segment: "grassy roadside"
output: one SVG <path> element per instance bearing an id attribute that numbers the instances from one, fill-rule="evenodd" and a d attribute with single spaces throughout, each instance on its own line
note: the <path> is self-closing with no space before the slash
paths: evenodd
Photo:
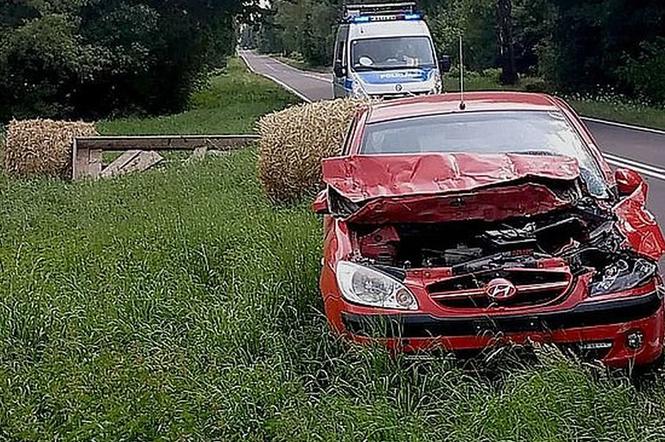
<path id="1" fill-rule="evenodd" d="M 194 134 L 225 134 L 253 132 L 253 124 L 259 116 L 277 108 L 282 108 L 297 102 L 297 98 L 285 92 L 278 86 L 259 76 L 247 75 L 243 63 L 238 59 L 230 59 L 226 74 L 211 77 L 207 87 L 194 94 L 191 100 L 191 109 L 179 114 L 149 118 L 126 118 L 98 122 L 98 129 L 104 134 L 138 135 L 145 134 L 175 134 L 179 133 Z"/>
<path id="2" fill-rule="evenodd" d="M 575 97 L 563 97 L 580 115 L 624 123 L 665 130 L 665 109 L 648 106 L 644 104 L 630 102 L 629 100 L 611 96 L 589 97 L 573 96 Z M 472 72 L 465 80 L 465 85 L 468 90 L 537 90 L 537 86 L 527 79 L 520 84 L 513 86 L 502 86 L 498 80 L 498 75 L 479 75 Z M 445 81 L 445 87 L 447 91 L 459 91 L 459 78 L 448 77 Z"/>
<path id="3" fill-rule="evenodd" d="M 575 108 L 577 112 L 584 116 L 592 117 L 657 129 L 665 130 L 665 109 L 655 108 L 640 104 L 636 104 L 613 100 L 604 101 L 588 99 L 580 99 L 568 98 L 567 101 Z"/>
<path id="4" fill-rule="evenodd" d="M 350 348 L 331 335 L 323 317 L 317 285 L 322 234 L 319 220 L 310 212 L 307 204 L 277 209 L 266 202 L 255 175 L 256 151 L 246 150 L 205 161 L 93 183 L 71 184 L 50 180 L 12 182 L 0 179 L 0 440 L 237 440 L 270 441 L 589 440 L 660 440 L 665 434 L 665 389 L 660 378 L 638 390 L 624 379 L 542 352 L 539 363 L 508 363 L 491 378 L 462 370 L 442 356 L 422 363 L 392 358 L 382 350 Z M 189 111 L 210 113 L 210 128 L 188 115 L 147 121 L 108 122 L 105 131 L 154 131 L 168 126 L 190 131 L 190 121 L 200 130 L 232 131 L 253 126 L 258 109 L 276 109 L 293 99 L 279 88 L 236 67 L 231 74 L 212 81 L 211 90 L 233 90 L 236 95 L 255 93 L 264 98 L 259 105 L 234 98 L 235 112 L 248 116 L 246 121 L 223 126 L 214 116 L 214 101 Z M 202 95 L 222 98 L 217 92 Z"/>

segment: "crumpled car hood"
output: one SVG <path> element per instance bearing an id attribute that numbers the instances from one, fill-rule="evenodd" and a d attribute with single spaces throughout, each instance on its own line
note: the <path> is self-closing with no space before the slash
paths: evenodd
<path id="1" fill-rule="evenodd" d="M 576 182 L 580 174 L 577 160 L 567 157 L 506 154 L 477 155 L 460 153 L 456 154 L 381 155 L 362 155 L 330 158 L 323 161 L 323 179 L 332 192 L 320 194 L 315 204 L 325 203 L 330 213 L 351 223 L 378 224 L 409 222 L 433 223 L 474 219 L 494 221 L 514 216 L 529 216 L 567 207 L 574 203 L 580 189 Z M 665 253 L 665 238 L 655 218 L 645 207 L 648 188 L 646 181 L 630 195 L 623 197 L 612 209 L 615 219 L 615 227 L 624 239 L 623 247 L 651 260 L 659 260 Z"/>
<path id="2" fill-rule="evenodd" d="M 467 191 L 532 178 L 572 181 L 579 177 L 580 172 L 577 160 L 569 157 L 510 154 L 481 154 L 455 153 L 451 154 L 382 155 L 359 155 L 330 158 L 323 161 L 323 180 L 342 196 L 355 203 L 360 203 L 371 199 L 399 197 L 418 195 L 440 195 L 453 192 Z"/>

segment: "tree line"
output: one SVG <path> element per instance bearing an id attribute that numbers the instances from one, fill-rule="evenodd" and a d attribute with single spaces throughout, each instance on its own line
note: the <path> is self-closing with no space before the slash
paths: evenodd
<path id="1" fill-rule="evenodd" d="M 239 0 L 1 0 L 0 5 L 0 123 L 14 117 L 94 118 L 119 113 L 156 113 L 177 111 L 185 106 L 192 90 L 197 86 L 207 71 L 223 64 L 225 58 L 234 51 L 236 40 L 236 17 L 251 14 L 252 2 Z"/>
<path id="2" fill-rule="evenodd" d="M 465 62 L 468 68 L 479 71 L 489 68 L 501 67 L 501 81 L 508 84 L 516 82 L 520 76 L 536 76 L 542 78 L 544 87 L 566 92 L 596 92 L 607 89 L 656 104 L 665 104 L 665 2 L 658 0 L 422 0 L 417 3 L 425 14 L 439 52 L 456 56 L 458 35 L 463 34 L 465 41 Z M 268 53 L 299 54 L 311 65 L 327 65 L 331 64 L 336 24 L 341 17 L 344 0 L 273 0 L 263 16 L 263 20 L 244 36 L 245 43 Z"/>
<path id="3" fill-rule="evenodd" d="M 243 43 L 271 53 L 298 54 L 313 65 L 330 65 L 336 24 L 342 15 L 344 0 L 272 0 L 266 4 L 256 0 L 1 0 L 0 5 L 0 123 L 11 118 L 40 117 L 69 118 L 96 118 L 119 114 L 175 112 L 184 108 L 192 92 L 212 69 L 223 66 L 225 59 L 234 51 L 239 35 Z M 479 71 L 500 66 L 504 83 L 513 83 L 521 76 L 540 76 L 546 85 L 560 91 L 591 91 L 607 88 L 654 103 L 665 104 L 665 1 L 655 0 L 420 0 L 439 52 L 456 56 L 457 36 L 464 34 L 466 67 Z M 254 25 L 239 27 L 240 21 Z"/>

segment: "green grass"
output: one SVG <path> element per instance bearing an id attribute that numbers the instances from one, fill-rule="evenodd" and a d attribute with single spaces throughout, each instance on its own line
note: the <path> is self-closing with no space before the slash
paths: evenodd
<path id="1" fill-rule="evenodd" d="M 499 361 L 491 376 L 465 371 L 443 356 L 427 362 L 411 362 L 376 348 L 363 349 L 349 346 L 331 334 L 323 316 L 317 282 L 321 252 L 322 225 L 305 203 L 280 209 L 267 203 L 256 177 L 256 150 L 248 149 L 222 157 L 96 182 L 67 183 L 53 180 L 11 181 L 0 176 L 0 440 L 225 440 L 283 441 L 582 440 L 661 440 L 665 434 L 665 389 L 660 377 L 638 390 L 625 380 L 544 352 L 537 363 Z M 268 83 L 241 71 L 213 82 L 218 91 L 241 79 L 265 99 L 264 109 L 278 108 L 291 98 Z M 237 105 L 236 112 L 255 117 L 256 104 L 247 103 L 247 108 Z M 144 130 L 156 127 L 150 119 Z M 214 128 L 228 129 L 213 120 Z"/>
<path id="2" fill-rule="evenodd" d="M 639 103 L 624 97 L 603 93 L 596 96 L 590 96 L 582 97 L 577 95 L 572 97 L 564 97 L 567 101 L 580 115 L 665 130 L 665 109 L 651 106 L 645 103 Z M 536 91 L 539 85 L 537 80 L 531 78 L 523 79 L 520 84 L 509 86 L 500 85 L 497 70 L 490 70 L 484 74 L 470 73 L 465 77 L 465 89 L 470 91 L 479 90 L 525 90 Z M 445 91 L 459 91 L 459 77 L 447 76 L 445 80 Z"/>
<path id="3" fill-rule="evenodd" d="M 647 127 L 665 130 L 665 109 L 652 107 L 644 104 L 634 103 L 616 100 L 580 99 L 568 98 L 567 100 L 581 115 L 615 121 Z"/>
<path id="4" fill-rule="evenodd" d="M 192 97 L 190 109 L 180 114 L 150 118 L 125 118 L 98 122 L 98 129 L 104 134 L 141 135 L 164 134 L 228 134 L 253 132 L 254 121 L 261 115 L 277 108 L 283 108 L 290 104 L 297 102 L 297 98 L 285 92 L 278 86 L 259 76 L 248 76 L 241 61 L 237 59 L 231 59 L 226 74 L 211 78 L 207 87 L 198 92 Z"/>

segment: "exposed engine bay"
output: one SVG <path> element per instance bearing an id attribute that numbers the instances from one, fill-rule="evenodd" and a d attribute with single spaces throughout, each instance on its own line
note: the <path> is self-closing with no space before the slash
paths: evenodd
<path id="1" fill-rule="evenodd" d="M 451 268 L 453 276 L 510 266 L 525 267 L 536 266 L 539 260 L 550 258 L 561 258 L 568 266 L 573 275 L 595 271 L 596 279 L 601 279 L 608 274 L 634 273 L 633 268 L 637 266 L 646 266 L 637 273 L 651 271 L 655 265 L 622 248 L 623 238 L 615 227 L 615 216 L 611 211 L 594 205 L 582 203 L 570 209 L 531 217 L 512 218 L 496 222 L 474 220 L 440 223 L 430 223 L 392 224 L 380 226 L 358 225 L 353 227 L 357 240 L 357 258 L 378 266 L 403 270 L 414 268 Z"/>

